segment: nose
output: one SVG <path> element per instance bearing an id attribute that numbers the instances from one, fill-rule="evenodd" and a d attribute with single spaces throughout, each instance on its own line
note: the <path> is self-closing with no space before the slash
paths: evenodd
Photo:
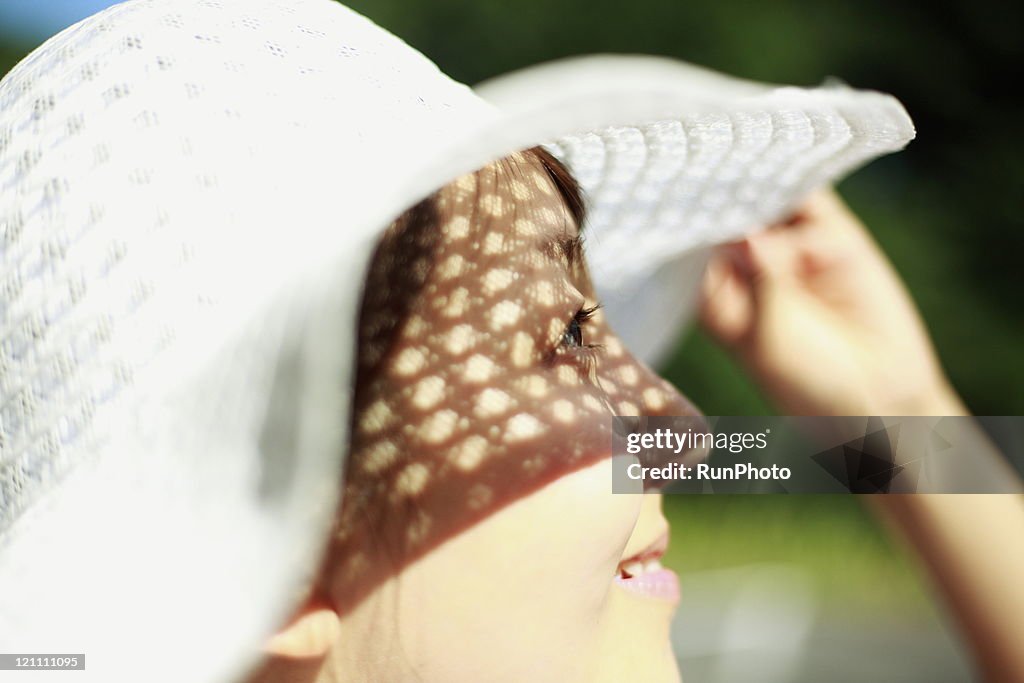
<path id="1" fill-rule="evenodd" d="M 704 414 L 671 383 L 664 379 L 648 366 L 628 352 L 624 352 L 621 363 L 612 372 L 612 379 L 623 391 L 617 406 L 619 414 L 645 416 L 680 416 L 699 417 Z"/>
<path id="2" fill-rule="evenodd" d="M 707 433 L 710 429 L 701 411 L 674 386 L 645 364 L 629 354 L 625 354 L 624 362 L 616 371 L 619 385 L 625 389 L 617 407 L 620 415 L 635 415 L 639 417 L 637 428 L 641 431 L 652 431 L 656 429 L 669 429 L 681 435 L 691 431 Z M 707 457 L 709 450 L 706 441 L 700 440 L 697 445 L 687 445 L 677 451 L 673 448 L 647 451 L 645 459 L 647 465 L 662 466 L 675 462 L 690 465 Z M 654 480 L 645 482 L 645 490 L 657 489 L 670 482 Z"/>

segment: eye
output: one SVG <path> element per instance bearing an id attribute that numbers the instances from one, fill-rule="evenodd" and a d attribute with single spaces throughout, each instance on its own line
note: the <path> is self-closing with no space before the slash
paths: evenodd
<path id="1" fill-rule="evenodd" d="M 575 317 L 570 322 L 563 336 L 562 341 L 564 345 L 569 346 L 581 347 L 583 344 L 582 325 Z"/>
<path id="2" fill-rule="evenodd" d="M 569 323 L 562 337 L 562 345 L 570 347 L 580 347 L 591 346 L 584 343 L 583 328 L 586 323 L 598 309 L 600 305 L 596 305 L 588 308 L 581 308 L 575 313 L 573 318 Z"/>

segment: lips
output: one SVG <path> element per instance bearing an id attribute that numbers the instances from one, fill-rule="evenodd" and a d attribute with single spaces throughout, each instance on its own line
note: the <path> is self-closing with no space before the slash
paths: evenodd
<path id="1" fill-rule="evenodd" d="M 677 575 L 672 570 L 662 567 L 660 560 L 667 548 L 669 538 L 667 530 L 638 553 L 622 560 L 618 565 L 614 579 L 617 584 L 632 593 L 645 597 L 676 602 L 679 598 L 679 584 Z"/>

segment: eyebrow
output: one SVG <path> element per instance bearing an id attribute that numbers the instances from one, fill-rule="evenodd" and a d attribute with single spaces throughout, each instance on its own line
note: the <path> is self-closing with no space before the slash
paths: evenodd
<path id="1" fill-rule="evenodd" d="M 583 240 L 581 236 L 577 236 L 568 238 L 558 238 L 555 242 L 556 247 L 567 261 L 571 268 L 583 263 Z"/>
<path id="2" fill-rule="evenodd" d="M 552 245 L 567 261 L 570 267 L 583 263 L 584 246 L 583 241 L 583 231 L 586 219 L 586 208 L 581 187 L 576 179 L 565 165 L 544 148 L 539 146 L 530 149 L 529 153 L 535 156 L 558 191 L 577 227 L 576 234 L 572 236 L 561 236 L 552 240 Z"/>

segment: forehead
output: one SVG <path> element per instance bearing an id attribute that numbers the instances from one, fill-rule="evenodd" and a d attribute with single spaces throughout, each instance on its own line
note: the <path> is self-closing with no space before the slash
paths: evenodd
<path id="1" fill-rule="evenodd" d="M 532 153 L 517 153 L 488 165 L 476 172 L 462 176 L 441 190 L 436 197 L 442 242 L 449 248 L 464 244 L 467 249 L 481 249 L 483 239 L 492 242 L 492 249 L 482 249 L 484 254 L 495 255 L 524 249 L 550 253 L 555 256 L 569 256 L 566 247 L 578 239 L 579 230 L 563 193 L 539 158 Z M 502 244 L 500 249 L 494 248 L 496 243 Z"/>

